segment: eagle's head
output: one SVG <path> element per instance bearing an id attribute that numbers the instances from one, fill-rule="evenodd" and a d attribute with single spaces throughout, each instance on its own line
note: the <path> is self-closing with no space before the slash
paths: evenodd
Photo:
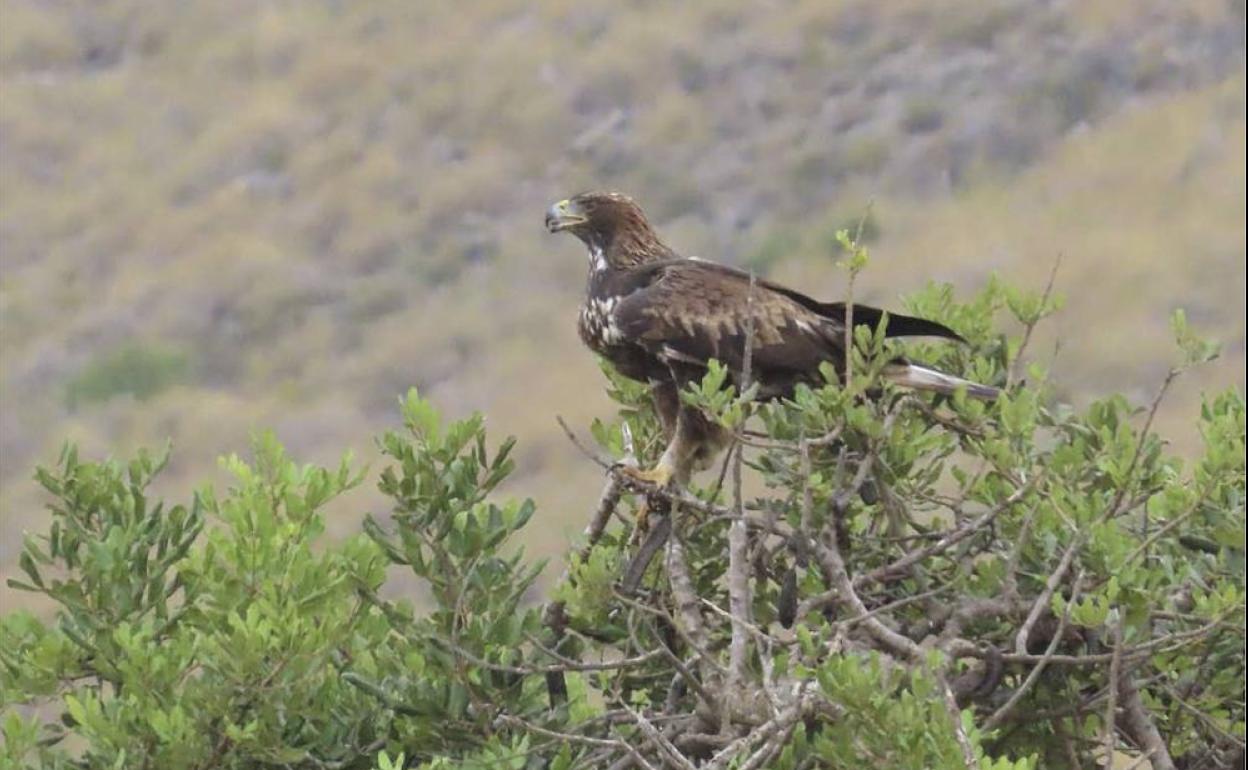
<path id="1" fill-rule="evenodd" d="M 659 240 L 640 207 L 628 196 L 615 192 L 587 192 L 555 203 L 548 209 L 545 220 L 546 227 L 552 233 L 566 231 L 571 232 L 586 244 L 594 263 L 604 260 L 610 267 L 621 268 L 672 257 L 674 253 Z"/>

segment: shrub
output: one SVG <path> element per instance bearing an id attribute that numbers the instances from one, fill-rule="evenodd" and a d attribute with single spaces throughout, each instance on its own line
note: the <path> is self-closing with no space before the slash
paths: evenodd
<path id="1" fill-rule="evenodd" d="M 129 394 L 140 400 L 145 400 L 184 379 L 187 368 L 187 360 L 183 354 L 167 348 L 128 343 L 92 360 L 66 385 L 66 399 L 70 408 L 108 400 L 118 395 Z"/>
<path id="2" fill-rule="evenodd" d="M 58 604 L 55 624 L 11 612 L 0 627 L 6 766 L 169 768 L 351 768 L 850 767 L 1015 768 L 1093 766 L 1106 752 L 1149 757 L 1154 768 L 1230 766 L 1244 739 L 1244 402 L 1238 392 L 1210 396 L 1200 416 L 1205 452 L 1190 463 L 1172 455 L 1149 429 L 1157 401 L 1142 410 L 1113 395 L 1078 412 L 1048 403 L 1042 370 L 1019 368 L 1032 327 L 1057 307 L 1052 297 L 1015 292 L 994 282 L 970 304 L 956 304 L 945 287 L 931 287 L 911 305 L 965 334 L 968 348 L 919 346 L 911 354 L 1008 390 L 996 403 L 895 393 L 877 378 L 887 347 L 882 334 L 859 333 L 849 381 L 799 390 L 791 402 L 760 405 L 738 396 L 718 365 L 685 398 L 736 431 L 749 421 L 767 435 L 744 434 L 708 486 L 670 492 L 635 487 L 611 470 L 581 541 L 544 605 L 533 595 L 539 571 L 510 541 L 535 513 L 532 501 L 500 501 L 495 491 L 511 470 L 510 439 L 492 451 L 479 416 L 448 423 L 413 390 L 402 402 L 405 430 L 385 434 L 379 487 L 394 504 L 388 518 L 366 517 L 362 534 L 338 544 L 320 544 L 325 504 L 362 481 L 347 459 L 335 470 L 297 466 L 269 436 L 257 439 L 252 462 L 227 458 L 235 483 L 222 495 L 205 488 L 186 505 L 164 506 L 146 492 L 164 459 L 143 454 L 130 463 L 83 463 L 71 447 L 37 478 L 52 498 L 50 530 L 26 541 L 16 588 L 44 593 Z M 593 425 L 594 438 L 613 457 L 653 462 L 663 443 L 645 387 L 610 377 L 619 418 Z M 429 591 L 427 612 L 381 595 L 387 568 L 410 570 Z M 1175 317 L 1184 360 L 1165 382 L 1215 353 Z M 644 498 L 651 512 L 646 532 L 615 510 Z M 1026 330 L 1019 339 L 997 336 L 994 319 L 1008 311 Z M 745 465 L 761 475 L 765 492 L 751 500 L 740 492 Z M 856 271 L 866 256 L 842 234 Z"/>

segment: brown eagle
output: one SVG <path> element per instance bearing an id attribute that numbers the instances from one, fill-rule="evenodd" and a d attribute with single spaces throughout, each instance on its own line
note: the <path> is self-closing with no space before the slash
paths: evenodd
<path id="1" fill-rule="evenodd" d="M 747 333 L 752 315 L 751 380 L 759 386 L 758 397 L 766 400 L 791 396 L 797 384 L 821 385 L 820 364 L 830 362 L 843 377 L 846 304 L 824 303 L 772 282 L 755 278 L 753 290 L 749 273 L 699 259 L 683 258 L 660 240 L 638 205 L 627 196 L 612 192 L 588 192 L 556 203 L 547 211 L 545 225 L 550 232 L 570 231 L 586 244 L 589 254 L 588 292 L 579 314 L 579 332 L 584 343 L 628 378 L 649 383 L 669 444 L 655 468 L 632 475 L 662 486 L 674 481 L 686 484 L 692 472 L 707 467 L 732 436 L 714 421 L 681 403 L 679 392 L 687 383 L 701 380 L 711 359 L 719 360 L 739 383 L 743 374 Z M 999 391 L 897 358 L 884 369 L 885 378 L 909 388 L 951 394 L 960 388 L 976 398 L 993 399 Z M 936 322 L 889 313 L 886 336 L 935 336 L 961 341 L 959 334 Z M 853 324 L 877 327 L 884 316 L 882 310 L 854 303 Z"/>

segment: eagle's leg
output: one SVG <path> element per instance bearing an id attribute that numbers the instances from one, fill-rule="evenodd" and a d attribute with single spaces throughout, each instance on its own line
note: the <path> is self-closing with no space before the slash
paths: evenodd
<path id="1" fill-rule="evenodd" d="M 654 485 L 660 490 L 666 490 L 675 480 L 683 484 L 688 480 L 690 473 L 689 462 L 692 458 L 688 442 L 690 432 L 685 426 L 689 421 L 688 415 L 689 410 L 681 408 L 679 412 L 666 449 L 655 466 L 645 470 L 627 467 L 620 468 L 620 472 L 633 480 Z M 649 516 L 652 510 L 663 512 L 670 512 L 670 501 L 661 497 L 656 493 L 646 495 L 634 513 L 635 522 L 634 535 L 638 536 L 649 529 Z"/>
<path id="2" fill-rule="evenodd" d="M 658 462 L 650 469 L 621 468 L 620 472 L 631 479 L 656 486 L 661 490 L 671 486 L 687 484 L 694 472 L 710 467 L 721 450 L 731 440 L 732 434 L 717 423 L 697 410 L 683 406 L 680 402 L 678 388 L 674 381 L 652 383 L 652 397 L 668 443 Z M 638 530 L 646 529 L 648 513 L 656 505 L 648 499 L 635 512 Z"/>
<path id="3" fill-rule="evenodd" d="M 676 420 L 676 424 L 664 453 L 653 467 L 645 470 L 626 467 L 619 468 L 621 473 L 636 481 L 652 484 L 660 488 L 665 488 L 675 480 L 687 481 L 689 474 L 688 462 L 691 458 L 691 452 L 687 440 L 689 431 L 683 426 L 688 422 L 686 410 L 682 409 Z"/>
<path id="4" fill-rule="evenodd" d="M 654 467 L 644 470 L 622 468 L 621 472 L 635 480 L 654 484 L 661 488 L 674 484 L 687 484 L 693 472 L 710 467 L 717 455 L 731 439 L 731 433 L 695 409 L 682 406 L 676 412 L 675 424 L 671 428 L 668 444 L 659 460 Z"/>
<path id="5" fill-rule="evenodd" d="M 672 381 L 650 380 L 651 394 L 664 439 L 671 445 L 676 434 L 680 404 L 677 386 Z M 664 466 L 662 459 L 659 464 L 647 471 L 625 466 L 617 468 L 620 473 L 632 479 L 665 487 L 675 472 L 659 470 Z M 634 537 L 648 529 L 648 518 L 652 509 L 666 510 L 668 506 L 665 500 L 652 500 L 647 494 L 633 513 L 635 522 Z M 664 458 L 669 457 L 669 451 L 665 451 Z"/>
<path id="6" fill-rule="evenodd" d="M 687 452 L 682 446 L 689 437 L 687 410 L 680 404 L 678 388 L 673 381 L 652 381 L 651 393 L 664 436 L 668 443 L 663 455 L 655 466 L 647 470 L 631 469 L 622 469 L 625 474 L 636 480 L 654 484 L 661 488 L 667 486 L 677 474 L 681 456 Z"/>
<path id="7" fill-rule="evenodd" d="M 665 440 L 670 441 L 676 428 L 677 421 L 681 406 L 678 389 L 674 381 L 651 380 L 651 395 Z"/>

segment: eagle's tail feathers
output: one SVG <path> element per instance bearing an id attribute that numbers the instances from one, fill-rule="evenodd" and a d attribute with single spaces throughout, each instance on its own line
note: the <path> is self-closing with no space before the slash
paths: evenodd
<path id="1" fill-rule="evenodd" d="M 887 313 L 888 321 L 886 332 L 886 337 L 921 336 L 940 337 L 965 342 L 963 337 L 945 325 L 925 319 L 896 313 Z M 853 308 L 854 326 L 867 326 L 873 329 L 879 326 L 886 311 L 866 305 L 855 304 Z M 821 304 L 818 310 L 825 316 L 844 325 L 848 310 L 844 302 Z"/>
<path id="2" fill-rule="evenodd" d="M 992 400 L 997 398 L 1000 392 L 997 388 L 983 385 L 930 368 L 906 362 L 891 363 L 884 371 L 885 378 L 892 382 L 915 390 L 935 392 L 950 395 L 964 388 L 969 396 L 985 400 Z"/>

